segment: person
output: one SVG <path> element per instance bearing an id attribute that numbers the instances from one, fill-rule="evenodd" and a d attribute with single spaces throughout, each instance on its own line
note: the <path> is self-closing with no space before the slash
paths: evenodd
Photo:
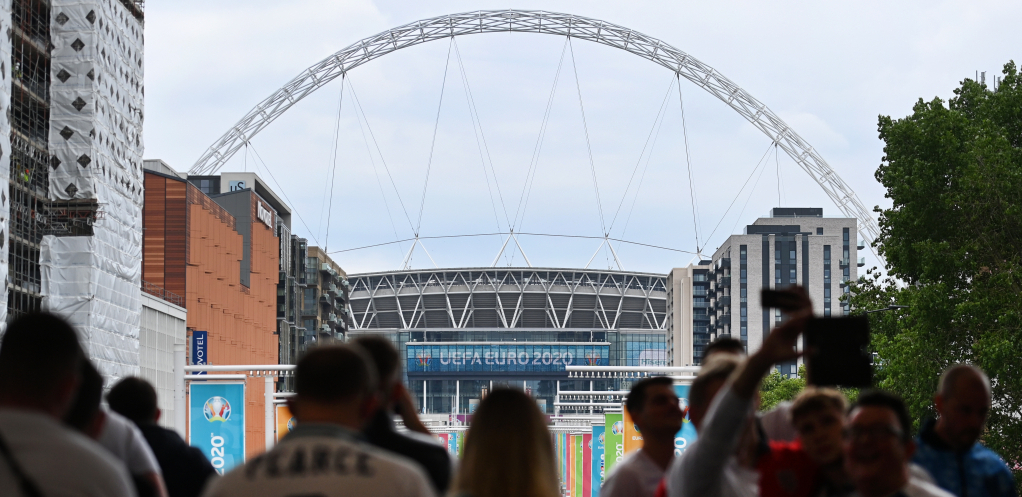
<path id="1" fill-rule="evenodd" d="M 115 457 L 127 468 L 140 497 L 166 497 L 166 492 L 159 466 L 151 450 L 140 432 L 130 421 L 115 413 L 107 413 L 100 405 L 103 389 L 103 377 L 90 361 L 82 361 L 81 382 L 75 401 L 64 418 L 64 423 L 96 441 Z"/>
<path id="2" fill-rule="evenodd" d="M 784 401 L 779 403 L 772 409 L 764 413 L 758 413 L 758 422 L 764 436 L 771 441 L 794 441 L 797 435 L 790 421 L 791 402 Z M 739 340 L 727 335 L 721 335 L 707 346 L 704 352 L 704 362 L 718 354 L 730 354 L 741 357 L 746 355 L 745 345 Z"/>
<path id="3" fill-rule="evenodd" d="M 75 331 L 64 319 L 48 313 L 31 313 L 20 316 L 9 325 L 0 343 L 0 496 L 93 496 L 132 497 L 136 495 L 126 468 L 98 444 L 61 423 L 75 397 L 81 378 L 81 363 L 86 360 Z"/>
<path id="4" fill-rule="evenodd" d="M 401 370 L 399 353 L 389 340 L 383 337 L 370 335 L 357 338 L 353 342 L 367 352 L 375 364 L 380 387 L 377 393 L 380 405 L 363 432 L 368 442 L 380 448 L 406 457 L 416 462 L 425 470 L 437 492 L 441 495 L 447 491 L 451 480 L 453 464 L 446 448 L 436 443 L 436 439 L 430 435 L 416 415 L 409 393 L 402 383 L 400 377 Z M 411 430 L 409 434 L 398 433 L 394 425 L 395 406 L 399 409 L 406 426 Z M 425 435 L 417 436 L 424 431 Z"/>
<path id="5" fill-rule="evenodd" d="M 736 339 L 729 335 L 720 335 L 713 341 L 706 346 L 704 350 L 703 357 L 704 362 L 708 360 L 716 354 L 721 353 L 731 354 L 741 356 L 746 355 L 746 350 L 744 345 L 740 340 Z"/>
<path id="6" fill-rule="evenodd" d="M 674 437 L 681 428 L 684 415 L 673 387 L 673 381 L 668 377 L 654 377 L 640 380 L 633 385 L 627 398 L 625 407 L 643 437 L 643 447 L 629 455 L 614 467 L 613 471 L 607 476 L 599 494 L 604 497 L 654 496 L 657 488 L 667 468 L 674 456 Z"/>
<path id="7" fill-rule="evenodd" d="M 560 492 L 552 443 L 546 420 L 533 399 L 522 391 L 506 388 L 497 388 L 484 398 L 473 415 L 472 423 L 467 433 L 463 459 L 452 487 L 452 495 L 478 497 L 558 497 Z"/>
<path id="8" fill-rule="evenodd" d="M 790 319 L 772 331 L 764 340 L 760 349 L 743 361 L 729 380 L 720 387 L 705 414 L 695 408 L 696 402 L 705 403 L 707 398 L 690 390 L 690 416 L 694 422 L 699 418 L 698 430 L 699 438 L 680 456 L 673 461 L 666 477 L 666 492 L 671 497 L 758 496 L 759 473 L 754 469 L 759 459 L 757 433 L 753 412 L 759 383 L 773 365 L 780 362 L 796 359 L 799 355 L 795 348 L 799 337 L 812 313 L 812 304 L 803 288 L 794 287 L 788 290 L 799 303 L 798 307 L 790 312 Z"/>
<path id="9" fill-rule="evenodd" d="M 917 439 L 917 451 L 912 459 L 929 472 L 941 488 L 961 497 L 1012 497 L 1017 496 L 1012 472 L 998 455 L 978 442 L 989 413 L 991 405 L 990 380 L 980 368 L 965 364 L 958 364 L 947 369 L 941 377 L 934 402 L 939 418 L 924 421 Z"/>
<path id="10" fill-rule="evenodd" d="M 371 359 L 359 346 L 328 344 L 311 348 L 298 362 L 295 369 L 295 395 L 288 400 L 290 409 L 297 421 L 295 428 L 268 452 L 254 458 L 221 477 L 210 481 L 203 493 L 204 497 L 279 497 L 299 495 L 333 496 L 430 497 L 436 496 L 424 472 L 411 461 L 386 452 L 360 440 L 359 433 L 376 409 L 377 380 Z"/>
<path id="11" fill-rule="evenodd" d="M 821 497 L 849 496 L 854 490 L 844 466 L 842 449 L 845 414 L 847 403 L 843 394 L 835 389 L 809 385 L 791 403 L 791 422 L 797 434 L 797 440 L 791 443 L 771 442 L 771 446 L 778 453 L 785 453 L 787 466 L 806 468 L 807 463 L 813 467 L 814 486 L 816 495 Z M 783 476 L 768 480 L 761 479 L 760 490 L 761 496 L 779 495 L 782 490 L 789 486 Z M 767 482 L 773 487 L 767 489 Z M 778 477 L 784 473 L 777 472 Z"/>
<path id="12" fill-rule="evenodd" d="M 107 394 L 106 399 L 111 410 L 134 423 L 140 431 L 154 454 L 163 475 L 169 497 L 198 497 L 209 478 L 215 474 L 215 469 L 199 448 L 189 446 L 175 431 L 157 425 L 161 412 L 157 405 L 157 392 L 146 380 L 136 377 L 126 377 L 113 386 Z"/>
<path id="13" fill-rule="evenodd" d="M 934 484 L 911 476 L 910 461 L 916 446 L 910 434 L 911 423 L 907 409 L 901 398 L 894 394 L 877 390 L 862 392 L 848 413 L 843 450 L 846 470 L 860 497 L 886 497 L 894 495 L 909 497 L 948 497 L 952 495 Z"/>

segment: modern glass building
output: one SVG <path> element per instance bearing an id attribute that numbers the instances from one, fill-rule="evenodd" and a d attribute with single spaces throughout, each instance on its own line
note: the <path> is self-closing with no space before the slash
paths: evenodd
<path id="1" fill-rule="evenodd" d="M 549 414 L 588 411 L 586 407 L 554 405 L 557 388 L 563 391 L 628 389 L 628 379 L 568 380 L 565 365 L 643 366 L 666 365 L 666 275 L 613 271 L 521 268 L 415 270 L 349 275 L 352 324 L 348 335 L 384 334 L 394 342 L 404 359 L 404 377 L 424 414 L 468 414 L 491 389 L 507 385 L 527 390 Z"/>

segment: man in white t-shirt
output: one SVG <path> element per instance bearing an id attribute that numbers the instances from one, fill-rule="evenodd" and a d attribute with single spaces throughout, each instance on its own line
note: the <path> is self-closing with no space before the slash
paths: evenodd
<path id="1" fill-rule="evenodd" d="M 203 497 L 278 497 L 302 495 L 334 496 L 434 497 L 435 493 L 424 472 L 411 461 L 378 449 L 361 440 L 358 433 L 375 411 L 377 378 L 371 360 L 361 348 L 349 345 L 324 345 L 309 350 L 299 362 L 295 371 L 295 396 L 289 400 L 289 406 L 297 422 L 295 429 L 270 451 L 253 459 L 209 484 Z"/>
<path id="2" fill-rule="evenodd" d="M 135 497 L 135 492 L 125 467 L 95 442 L 63 425 L 61 421 L 75 396 L 80 380 L 80 365 L 85 358 L 73 328 L 61 318 L 47 313 L 35 313 L 22 316 L 9 325 L 0 345 L 0 496 L 83 497 Z"/>
<path id="3" fill-rule="evenodd" d="M 629 393 L 625 406 L 643 438 L 643 447 L 629 455 L 614 467 L 601 489 L 601 497 L 652 497 L 674 455 L 674 440 L 683 423 L 684 413 L 680 408 L 679 400 L 673 388 L 673 381 L 668 377 L 645 378 L 634 384 Z"/>
<path id="4" fill-rule="evenodd" d="M 64 419 L 65 424 L 81 432 L 88 437 L 96 441 L 126 467 L 132 477 L 136 490 L 140 497 L 168 497 L 157 459 L 136 426 L 119 414 L 107 411 L 100 406 L 103 390 L 103 377 L 90 361 L 83 361 L 81 368 L 81 380 L 76 398 Z"/>

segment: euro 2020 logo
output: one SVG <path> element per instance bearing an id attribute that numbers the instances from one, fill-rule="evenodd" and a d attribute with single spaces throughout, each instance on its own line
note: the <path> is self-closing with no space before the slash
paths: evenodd
<path id="1" fill-rule="evenodd" d="M 604 445 L 605 443 L 605 434 L 604 432 L 600 432 L 598 440 L 599 440 L 599 445 Z"/>
<path id="2" fill-rule="evenodd" d="M 206 419 L 211 422 L 216 421 L 224 422 L 230 418 L 231 412 L 231 408 L 229 402 L 224 398 L 219 396 L 215 396 L 208 399 L 204 405 L 203 412 Z"/>
<path id="3" fill-rule="evenodd" d="M 679 406 L 684 414 L 683 423 L 690 423 L 691 421 L 689 415 L 689 403 L 687 398 L 679 398 Z"/>
<path id="4" fill-rule="evenodd" d="M 623 433 L 623 422 L 621 421 L 616 421 L 612 426 L 611 428 L 614 435 L 622 435 Z"/>
<path id="5" fill-rule="evenodd" d="M 287 422 L 287 429 L 289 433 L 293 431 L 295 424 L 296 421 L 294 417 L 290 417 L 288 421 Z"/>

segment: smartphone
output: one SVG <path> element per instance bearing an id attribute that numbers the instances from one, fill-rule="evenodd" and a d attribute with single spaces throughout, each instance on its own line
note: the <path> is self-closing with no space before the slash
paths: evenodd
<path id="1" fill-rule="evenodd" d="M 869 320 L 864 316 L 847 316 L 815 318 L 810 320 L 804 333 L 804 342 L 806 354 L 807 383 L 819 386 L 833 386 L 857 388 L 871 387 L 873 378 L 872 355 L 868 349 L 870 338 Z"/>
<path id="2" fill-rule="evenodd" d="M 801 301 L 799 296 L 790 291 L 780 290 L 763 289 L 761 292 L 761 305 L 765 308 L 777 308 L 783 311 L 792 311 L 798 309 Z"/>

